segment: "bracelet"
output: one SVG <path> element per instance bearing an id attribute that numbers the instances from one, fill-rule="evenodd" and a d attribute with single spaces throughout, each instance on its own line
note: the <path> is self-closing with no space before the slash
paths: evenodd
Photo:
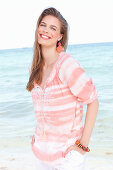
<path id="1" fill-rule="evenodd" d="M 80 141 L 77 140 L 75 143 L 78 147 L 82 148 L 84 151 L 89 152 L 91 150 L 87 147 L 83 146 L 80 142 Z"/>

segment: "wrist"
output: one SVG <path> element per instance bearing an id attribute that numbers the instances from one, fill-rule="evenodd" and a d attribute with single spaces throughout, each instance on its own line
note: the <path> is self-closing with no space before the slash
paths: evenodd
<path id="1" fill-rule="evenodd" d="M 82 138 L 78 141 L 80 141 L 80 143 L 86 147 L 88 147 L 89 143 L 89 140 L 87 139 L 82 139 Z"/>
<path id="2" fill-rule="evenodd" d="M 83 142 L 85 141 L 80 140 L 80 142 L 83 146 L 88 147 L 88 142 Z"/>
<path id="3" fill-rule="evenodd" d="M 91 151 L 90 150 L 88 146 L 82 145 L 80 141 L 78 139 L 75 143 L 77 146 L 87 152 Z"/>

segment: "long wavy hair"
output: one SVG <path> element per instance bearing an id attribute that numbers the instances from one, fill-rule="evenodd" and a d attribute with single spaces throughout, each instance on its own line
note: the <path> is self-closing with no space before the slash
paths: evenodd
<path id="1" fill-rule="evenodd" d="M 62 46 L 64 49 L 64 51 L 66 51 L 68 42 L 68 24 L 66 20 L 64 18 L 59 11 L 52 7 L 45 9 L 44 10 L 39 17 L 38 21 L 37 22 L 35 34 L 35 39 L 33 49 L 34 50 L 33 53 L 33 58 L 30 70 L 29 80 L 26 87 L 27 90 L 30 91 L 32 90 L 34 86 L 34 82 L 35 82 L 40 85 L 42 81 L 43 70 L 44 62 L 44 58 L 42 54 L 41 47 L 41 46 L 38 42 L 38 40 L 37 29 L 41 22 L 44 17 L 50 15 L 55 17 L 59 20 L 61 24 L 61 28 L 60 33 L 64 35 L 63 36 L 61 40 L 60 41 L 62 45 Z M 58 42 L 57 41 L 56 47 L 58 46 Z"/>

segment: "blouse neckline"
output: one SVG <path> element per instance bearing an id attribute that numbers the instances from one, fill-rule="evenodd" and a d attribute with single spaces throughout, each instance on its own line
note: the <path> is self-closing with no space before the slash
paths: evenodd
<path id="1" fill-rule="evenodd" d="M 41 89 L 43 92 L 45 89 L 47 84 L 54 78 L 56 71 L 56 67 L 58 62 L 62 55 L 60 55 L 64 52 L 60 52 L 54 65 L 50 74 L 46 80 L 43 88 L 39 85 L 40 84 L 34 83 L 34 85 L 35 89 L 37 87 Z"/>

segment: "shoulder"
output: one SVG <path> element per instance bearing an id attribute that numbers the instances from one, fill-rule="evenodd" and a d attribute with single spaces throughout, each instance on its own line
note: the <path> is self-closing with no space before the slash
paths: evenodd
<path id="1" fill-rule="evenodd" d="M 63 67 L 67 68 L 73 65 L 73 64 L 79 66 L 80 66 L 80 64 L 76 58 L 72 55 L 71 54 L 64 51 L 61 53 L 61 56 L 59 61 L 59 65 L 60 69 L 61 67 L 65 68 Z"/>
<path id="2" fill-rule="evenodd" d="M 80 73 L 77 73 L 81 71 L 79 71 L 80 69 L 80 65 L 78 61 L 79 60 L 74 59 L 76 58 L 70 54 L 66 52 L 63 52 L 61 55 L 60 62 L 61 60 L 61 62 L 58 68 L 58 75 L 61 81 L 66 83 L 67 85 L 67 83 L 70 79 L 71 77 L 71 79 L 76 78 L 74 77 Z"/>

